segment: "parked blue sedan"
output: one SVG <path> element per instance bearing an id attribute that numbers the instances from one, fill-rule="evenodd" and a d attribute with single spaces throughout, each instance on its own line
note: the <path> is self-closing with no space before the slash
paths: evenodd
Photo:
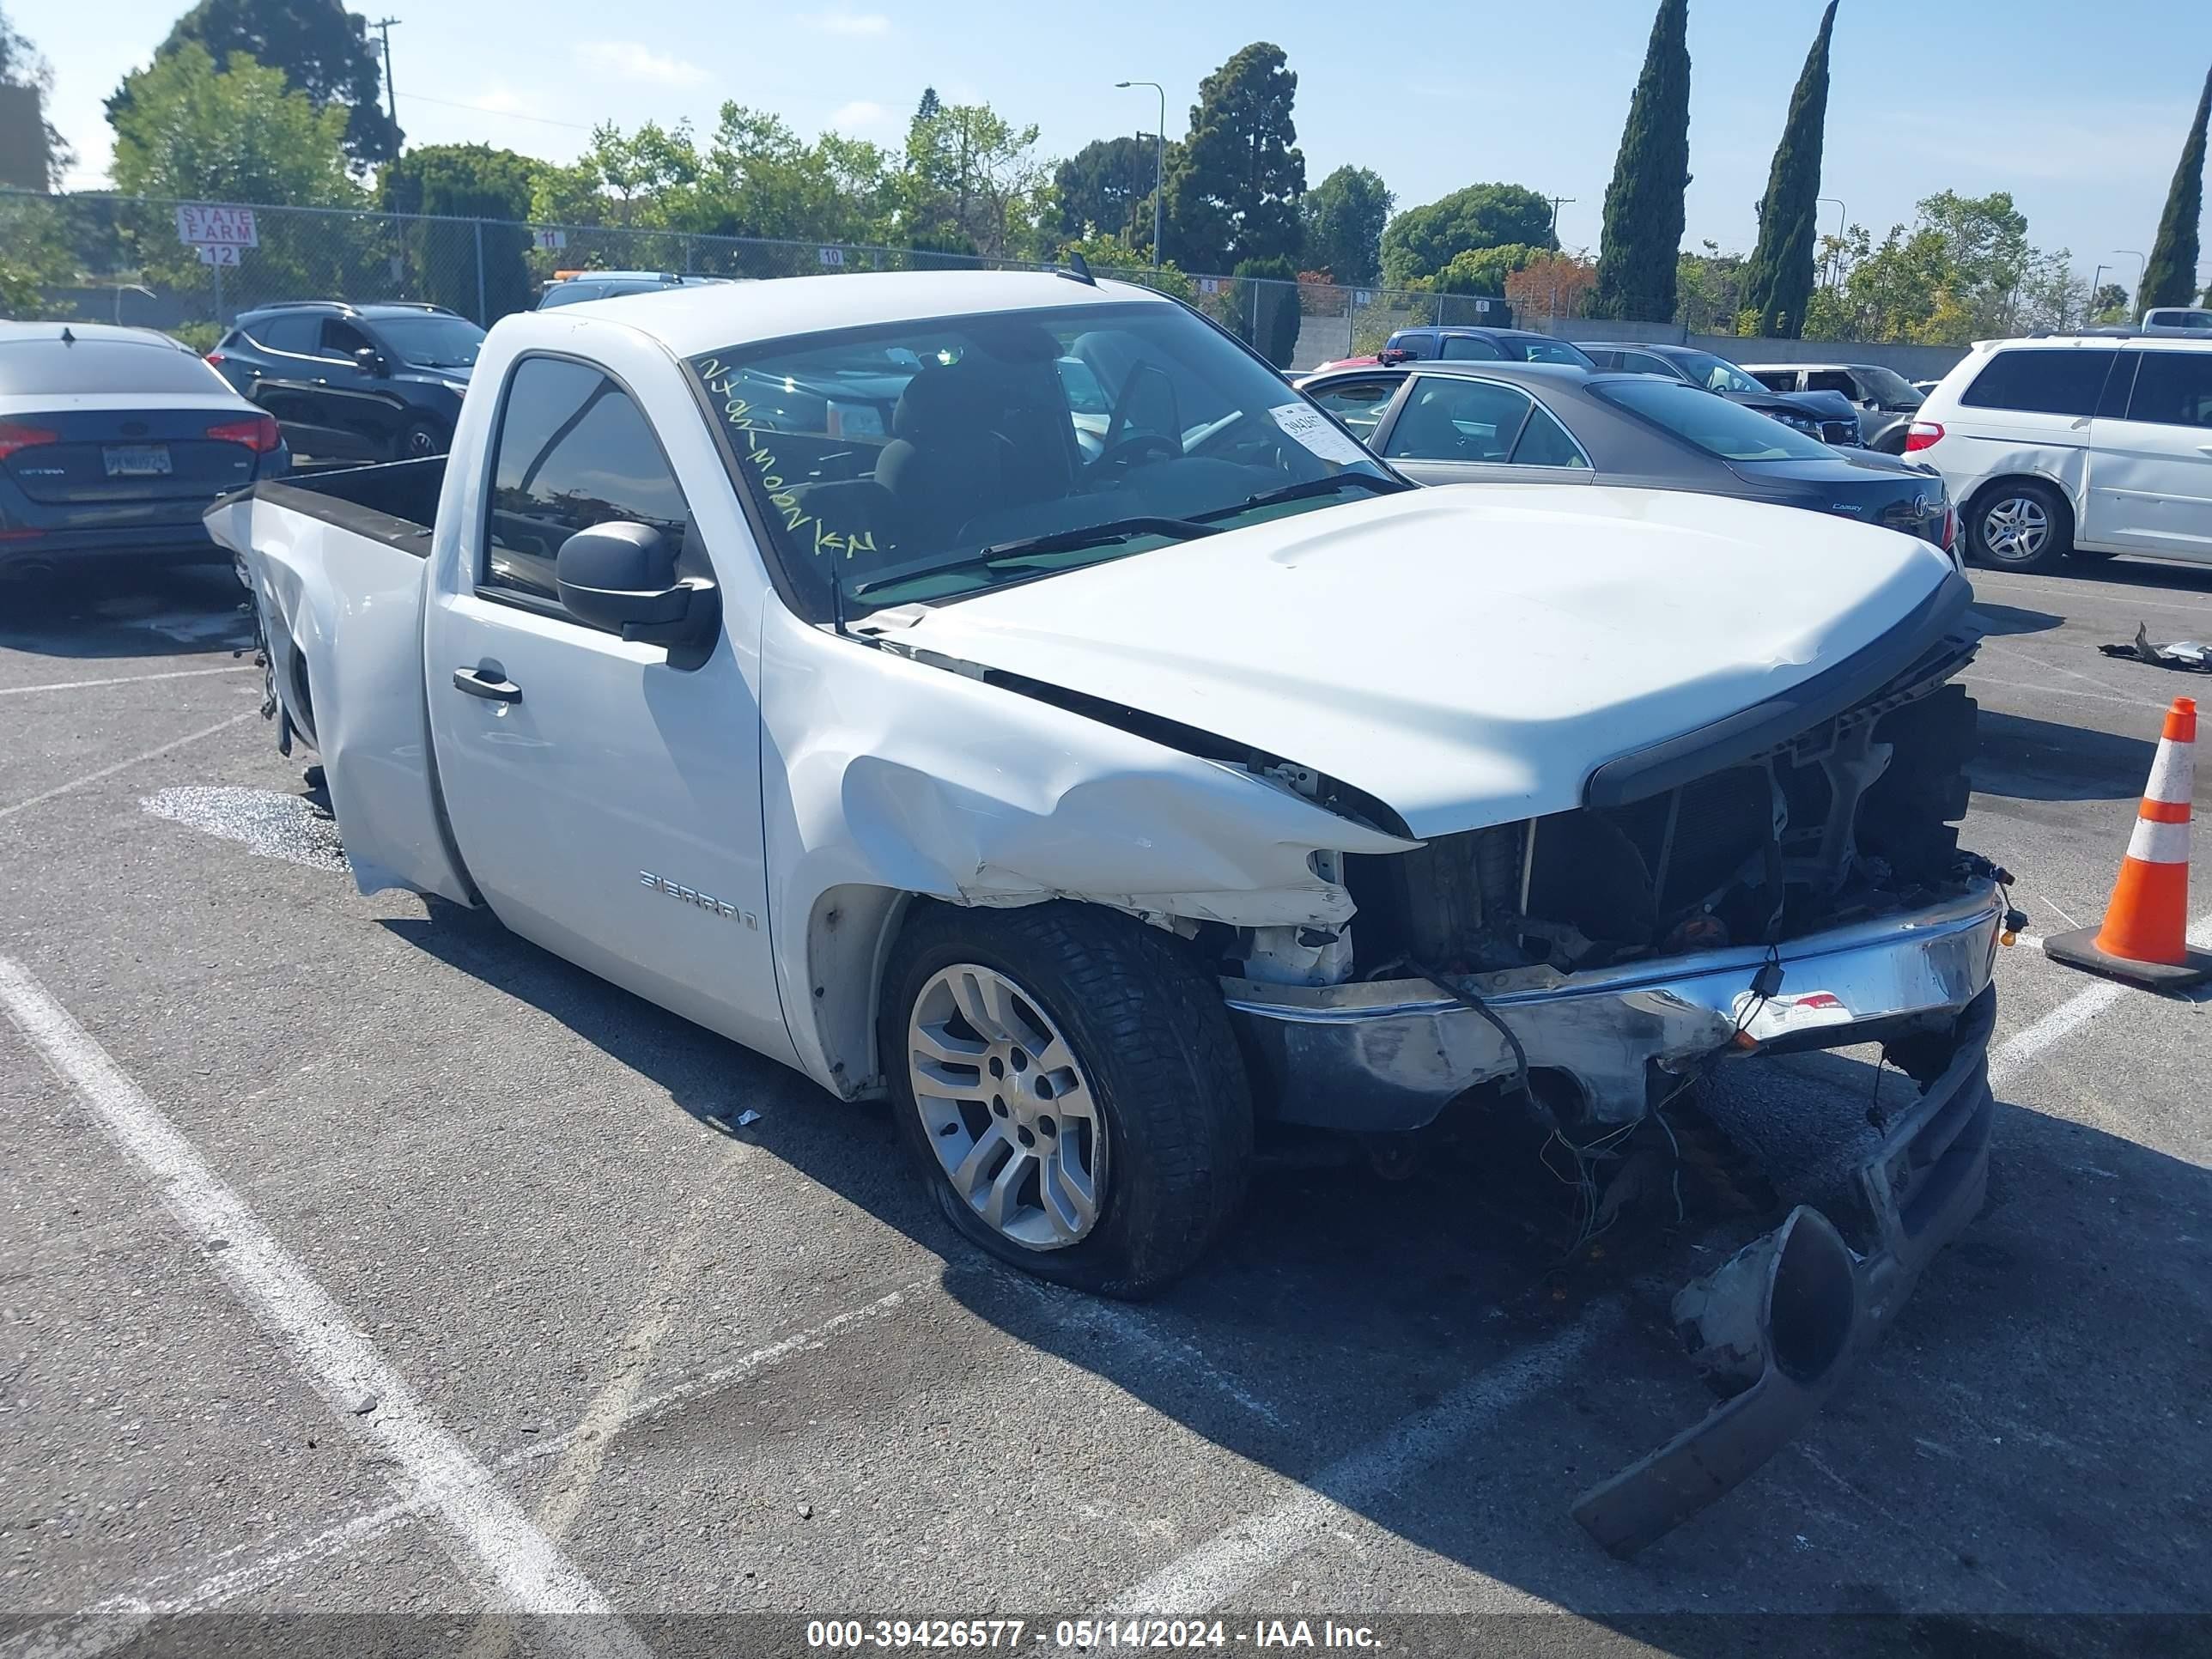
<path id="1" fill-rule="evenodd" d="M 0 576 L 40 574 L 99 558 L 143 556 L 177 562 L 228 561 L 207 534 L 200 516 L 216 496 L 286 472 L 291 461 L 274 419 L 239 394 L 196 353 L 155 331 L 94 324 L 0 321 Z"/>

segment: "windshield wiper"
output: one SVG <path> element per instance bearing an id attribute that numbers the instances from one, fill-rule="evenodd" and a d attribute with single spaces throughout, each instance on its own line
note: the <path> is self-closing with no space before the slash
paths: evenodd
<path id="1" fill-rule="evenodd" d="M 1237 506 L 1194 515 L 1201 522 L 1256 508 L 1331 494 L 1347 485 L 1367 489 L 1379 494 L 1395 493 L 1419 487 L 1406 482 L 1382 476 L 1360 473 L 1343 472 L 1251 495 Z"/>
<path id="2" fill-rule="evenodd" d="M 1154 516 L 1134 516 L 1054 532 L 988 546 L 969 557 L 888 574 L 851 588 L 854 598 L 942 573 L 991 569 L 1023 557 L 1107 544 L 1140 535 L 1157 535 L 1178 542 L 1221 533 L 1220 527 L 1191 520 Z"/>

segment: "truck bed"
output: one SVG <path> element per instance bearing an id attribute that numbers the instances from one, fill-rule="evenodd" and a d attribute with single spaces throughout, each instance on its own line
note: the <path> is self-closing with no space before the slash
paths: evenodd
<path id="1" fill-rule="evenodd" d="M 421 557 L 427 556 L 448 459 L 442 456 L 312 473 L 258 485 L 241 495 L 336 525 Z"/>

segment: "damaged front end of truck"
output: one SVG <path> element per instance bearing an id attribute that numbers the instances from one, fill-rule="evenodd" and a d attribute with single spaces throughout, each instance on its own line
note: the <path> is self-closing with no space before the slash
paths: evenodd
<path id="1" fill-rule="evenodd" d="M 1856 1213 L 1833 1219 L 1805 1206 L 1675 1299 L 1673 1316 L 1696 1366 L 1723 1401 L 1708 1418 L 1579 1500 L 1576 1517 L 1609 1551 L 1632 1554 L 1735 1485 L 1798 1431 L 1909 1294 L 1922 1268 L 1977 1214 L 1984 1197 L 1992 1106 L 1985 1057 L 1994 1018 L 1993 959 L 2009 926 L 2005 873 L 1957 844 L 1975 738 L 1976 706 L 1951 677 L 1972 658 L 1976 636 L 1963 624 L 1946 632 L 1878 690 L 1783 737 L 1702 769 L 1697 745 L 1595 773 L 1578 809 L 1431 840 L 1409 854 L 1344 856 L 1340 873 L 1358 907 L 1341 981 L 1292 984 L 1258 957 L 1224 987 L 1246 1052 L 1280 1121 L 1376 1137 L 1413 1133 L 1471 1107 L 1532 1113 L 1599 1188 L 1626 1170 L 1632 1137 L 1717 1065 L 1761 1055 L 1871 1044 L 1919 1089 L 1917 1100 L 1891 1117 L 1858 1172 Z M 1310 928 L 1298 935 L 1319 956 L 1339 943 Z"/>

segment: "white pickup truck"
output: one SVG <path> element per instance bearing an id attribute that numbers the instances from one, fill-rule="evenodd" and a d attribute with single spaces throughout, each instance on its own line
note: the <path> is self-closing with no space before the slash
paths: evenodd
<path id="1" fill-rule="evenodd" d="M 1341 1130 L 1386 1148 L 1506 1109 L 1539 1121 L 1601 1182 L 1710 1064 L 1765 1053 L 1877 1041 L 1924 1091 L 1869 1158 L 1854 1243 L 1807 1211 L 1761 1245 L 1772 1259 L 1699 1294 L 1756 1328 L 1728 1339 L 1759 1359 L 1708 1423 L 1584 1503 L 1584 1523 L 1613 1548 L 1634 1548 L 1771 1451 L 1982 1201 L 1991 1105 L 1985 1073 L 2001 873 L 1956 846 L 1975 712 L 1951 677 L 1972 653 L 1966 586 L 1935 548 L 1884 529 L 1686 493 L 1534 485 L 1412 489 L 1227 334 L 1173 300 L 1081 275 L 965 273 L 840 276 L 648 295 L 507 318 L 489 334 L 447 457 L 256 487 L 208 514 L 258 597 L 283 727 L 317 747 L 356 880 L 488 907 L 515 933 L 852 1097 L 884 1095 L 947 1218 L 975 1244 L 1042 1275 L 1109 1293 L 1140 1293 L 1193 1264 L 1234 1215 L 1258 1133 L 1278 1123 Z"/>

